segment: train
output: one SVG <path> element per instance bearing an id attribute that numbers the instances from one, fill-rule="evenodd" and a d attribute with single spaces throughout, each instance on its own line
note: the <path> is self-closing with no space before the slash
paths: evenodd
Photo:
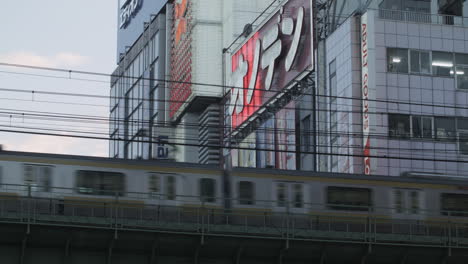
<path id="1" fill-rule="evenodd" d="M 387 219 L 404 219 L 416 221 L 447 218 L 468 219 L 468 179 L 461 177 L 444 177 L 404 175 L 399 177 L 296 171 L 289 171 L 269 169 L 233 168 L 228 174 L 218 166 L 151 160 L 127 160 L 107 158 L 6 151 L 0 151 L 0 197 L 32 197 L 46 199 L 53 198 L 62 204 L 56 209 L 66 213 L 66 204 L 78 201 L 89 201 L 97 203 L 118 203 L 136 206 L 157 206 L 193 208 L 202 206 L 206 208 L 243 213 L 268 212 L 272 214 L 337 215 L 365 216 L 371 214 Z"/>

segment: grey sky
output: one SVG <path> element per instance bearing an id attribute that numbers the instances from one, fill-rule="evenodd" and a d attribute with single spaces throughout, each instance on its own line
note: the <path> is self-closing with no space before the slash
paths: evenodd
<path id="1" fill-rule="evenodd" d="M 0 10 L 0 62 L 14 63 L 106 73 L 110 73 L 115 69 L 116 58 L 117 0 L 16 0 L 14 1 L 3 1 Z M 0 129 L 16 130 L 26 126 L 37 128 L 68 130 L 82 130 L 102 133 L 101 137 L 107 137 L 108 128 L 105 122 L 86 123 L 78 122 L 59 122 L 43 117 L 24 116 L 20 114 L 26 111 L 35 111 L 59 113 L 74 115 L 87 115 L 108 117 L 108 99 L 44 95 L 36 95 L 14 92 L 0 91 Z M 69 75 L 62 73 L 23 69 L 0 66 L 0 88 L 71 93 L 82 93 L 107 96 L 109 92 L 109 78 L 72 74 L 71 78 L 86 78 L 94 81 L 83 81 L 64 79 Z M 0 143 L 8 150 L 47 152 L 56 153 L 106 156 L 108 148 L 107 141 L 16 134 L 0 132 Z M 17 73 L 50 75 L 61 78 L 51 78 L 22 75 Z M 11 115 L 12 109 L 19 113 Z"/>

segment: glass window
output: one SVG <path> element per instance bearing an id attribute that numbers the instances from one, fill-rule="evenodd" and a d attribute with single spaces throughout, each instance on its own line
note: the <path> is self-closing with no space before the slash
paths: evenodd
<path id="1" fill-rule="evenodd" d="M 468 89 L 468 66 L 459 66 L 457 65 L 456 67 L 455 74 L 457 82 L 457 88 L 460 89 L 464 90 Z"/>
<path id="2" fill-rule="evenodd" d="M 387 48 L 387 66 L 388 72 L 404 73 L 408 73 L 408 49 L 392 48 Z"/>
<path id="3" fill-rule="evenodd" d="M 459 132 L 459 152 L 464 155 L 468 155 L 468 131 L 464 132 Z"/>
<path id="4" fill-rule="evenodd" d="M 420 199 L 419 198 L 419 192 L 417 191 L 411 191 L 410 194 L 410 202 L 411 200 L 410 209 L 410 213 L 413 214 L 418 214 L 419 212 Z"/>
<path id="5" fill-rule="evenodd" d="M 430 53 L 426 51 L 424 51 L 410 50 L 411 71 L 413 73 L 430 74 L 430 68 L 431 70 L 430 63 Z"/>
<path id="6" fill-rule="evenodd" d="M 403 213 L 405 200 L 404 202 L 404 196 L 402 190 L 394 190 L 394 204 L 395 212 L 398 213 Z"/>
<path id="7" fill-rule="evenodd" d="M 468 215 L 468 195 L 466 194 L 465 194 L 464 194 L 443 193 L 442 195 L 441 193 L 441 210 L 443 215 L 458 216 L 467 217 Z"/>
<path id="8" fill-rule="evenodd" d="M 302 127 L 302 146 L 303 152 L 309 152 L 310 150 L 310 138 L 312 133 L 310 125 L 311 125 L 310 115 L 308 115 L 301 121 Z"/>
<path id="9" fill-rule="evenodd" d="M 408 115 L 393 114 L 389 114 L 389 137 L 396 138 L 405 138 L 409 137 L 410 133 L 410 116 Z"/>
<path id="10" fill-rule="evenodd" d="M 303 206 L 303 185 L 301 184 L 293 184 L 293 206 L 296 208 L 302 208 Z"/>
<path id="11" fill-rule="evenodd" d="M 254 185 L 252 182 L 246 181 L 240 181 L 238 184 L 239 204 L 244 205 L 253 205 L 254 203 Z"/>
<path id="12" fill-rule="evenodd" d="M 109 195 L 111 196 L 116 195 L 123 196 L 125 191 L 125 175 L 122 173 L 101 171 L 97 171 L 79 170 L 76 174 L 76 183 L 77 191 L 82 194 L 101 195 Z"/>
<path id="13" fill-rule="evenodd" d="M 149 191 L 151 195 L 152 196 L 156 196 L 160 194 L 161 189 L 160 182 L 160 178 L 158 174 L 152 173 L 150 174 L 149 175 Z"/>
<path id="14" fill-rule="evenodd" d="M 460 130 L 467 130 L 468 132 L 468 118 L 458 118 L 457 121 L 457 129 Z"/>
<path id="15" fill-rule="evenodd" d="M 286 201 L 287 191 L 285 183 L 278 183 L 277 186 L 277 206 L 280 207 L 285 207 L 286 205 Z"/>
<path id="16" fill-rule="evenodd" d="M 327 202 L 328 208 L 336 210 L 368 211 L 372 206 L 372 201 L 371 197 L 372 191 L 366 188 L 337 187 L 331 186 L 327 188 Z"/>
<path id="17" fill-rule="evenodd" d="M 436 51 L 432 52 L 432 73 L 437 76 L 453 76 L 453 68 L 454 66 L 453 55 L 452 53 L 442 52 L 434 52 Z"/>
<path id="18" fill-rule="evenodd" d="M 50 180 L 52 172 L 52 167 L 50 166 L 38 165 L 24 164 L 24 180 L 25 184 L 34 187 L 33 191 L 49 191 L 50 185 Z"/>
<path id="19" fill-rule="evenodd" d="M 176 196 L 176 180 L 174 176 L 167 176 L 166 179 L 166 194 L 167 200 L 175 200 Z"/>
<path id="20" fill-rule="evenodd" d="M 412 116 L 412 136 L 415 138 L 421 138 L 430 139 L 432 138 L 433 126 L 433 121 L 432 117 L 414 116 Z"/>
<path id="21" fill-rule="evenodd" d="M 215 202 L 216 192 L 216 180 L 207 178 L 200 179 L 199 186 L 200 193 L 199 193 L 201 201 L 208 202 Z"/>
<path id="22" fill-rule="evenodd" d="M 456 134 L 455 124 L 455 120 L 454 118 L 442 117 L 435 117 L 435 135 L 437 139 L 442 140 L 455 140 Z"/>

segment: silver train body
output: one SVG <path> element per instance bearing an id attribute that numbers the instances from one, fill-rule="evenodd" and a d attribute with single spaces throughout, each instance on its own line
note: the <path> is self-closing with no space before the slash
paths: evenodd
<path id="1" fill-rule="evenodd" d="M 234 168 L 228 177 L 219 167 L 201 165 L 160 161 L 134 161 L 102 158 L 0 151 L 0 196 L 17 197 L 27 196 L 32 197 L 57 199 L 66 205 L 67 201 L 88 201 L 132 204 L 136 206 L 155 205 L 193 208 L 202 206 L 207 208 L 255 213 L 256 212 L 283 213 L 311 215 L 377 215 L 387 219 L 404 219 L 413 220 L 442 219 L 449 217 L 468 220 L 468 182 L 462 179 L 442 178 L 386 177 L 293 171 L 284 171 L 265 169 Z"/>

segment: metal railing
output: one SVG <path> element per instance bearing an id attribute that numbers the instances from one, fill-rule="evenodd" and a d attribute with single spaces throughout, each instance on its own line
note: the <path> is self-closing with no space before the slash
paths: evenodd
<path id="1" fill-rule="evenodd" d="M 185 233 L 190 234 L 254 237 L 264 237 L 280 239 L 311 240 L 393 244 L 412 244 L 442 247 L 468 247 L 468 219 L 460 217 L 460 212 L 444 212 L 419 209 L 418 215 L 406 213 L 395 215 L 393 208 L 371 206 L 301 203 L 284 201 L 284 207 L 278 208 L 278 201 L 254 201 L 252 205 L 235 206 L 229 210 L 205 201 L 199 197 L 187 196 L 177 196 L 176 201 L 183 202 L 178 205 L 163 203 L 163 196 L 158 200 L 148 193 L 125 193 L 125 200 L 120 196 L 108 196 L 114 199 L 100 200 L 91 195 L 79 200 L 66 200 L 63 195 L 68 195 L 75 189 L 50 187 L 48 193 L 31 190 L 35 186 L 15 185 L 2 185 L 0 191 L 9 190 L 22 190 L 26 193 L 15 196 L 0 196 L 0 222 L 27 224 L 56 225 L 113 229 Z M 144 203 L 133 203 L 127 197 L 145 197 Z M 222 204 L 222 198 L 213 198 L 215 202 Z M 239 203 L 239 199 L 233 199 L 233 203 Z"/>
<path id="2" fill-rule="evenodd" d="M 445 25 L 454 25 L 463 26 L 467 25 L 468 21 L 465 21 L 465 17 L 458 16 L 438 14 L 433 14 L 427 13 L 406 11 L 400 10 L 378 9 L 378 17 L 382 19 L 400 21 L 411 22 L 432 24 Z"/>
<path id="3" fill-rule="evenodd" d="M 254 237 L 280 239 L 324 241 L 335 241 L 361 243 L 396 244 L 400 245 L 411 244 L 439 247 L 468 248 L 468 224 L 463 222 L 451 221 L 450 217 L 436 220 L 413 221 L 405 219 L 389 219 L 369 212 L 359 216 L 346 214 L 336 215 L 324 215 L 320 212 L 304 214 L 300 213 L 277 213 L 262 209 L 250 212 L 209 208 L 201 206 L 182 206 L 122 204 L 97 202 L 91 199 L 86 201 L 64 201 L 59 199 L 23 197 L 0 197 L 0 222 L 15 223 L 31 225 L 37 224 L 44 225 L 102 228 L 109 229 L 208 235 Z"/>

